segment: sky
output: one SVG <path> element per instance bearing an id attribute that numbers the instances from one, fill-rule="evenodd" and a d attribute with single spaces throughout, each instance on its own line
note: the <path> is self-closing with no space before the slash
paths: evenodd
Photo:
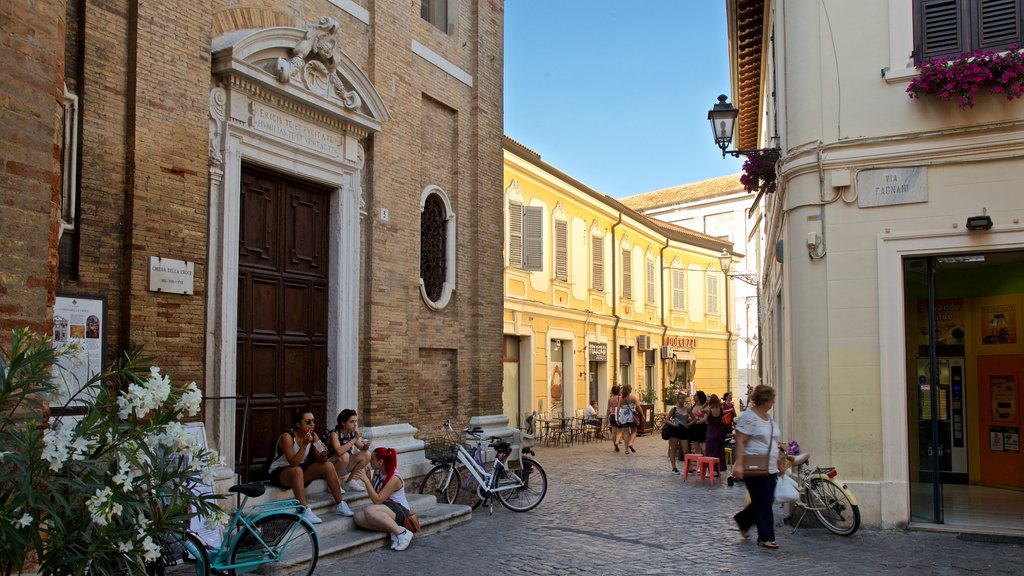
<path id="1" fill-rule="evenodd" d="M 741 160 L 723 157 L 714 143 L 707 113 L 720 94 L 730 94 L 725 0 L 505 0 L 504 133 L 542 156 L 543 160 L 595 190 L 618 198 L 740 172 Z"/>

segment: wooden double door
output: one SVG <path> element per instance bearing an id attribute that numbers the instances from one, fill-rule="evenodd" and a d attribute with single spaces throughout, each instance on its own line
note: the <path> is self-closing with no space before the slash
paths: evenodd
<path id="1" fill-rule="evenodd" d="M 330 191 L 245 165 L 241 180 L 241 202 L 238 253 L 237 393 L 249 399 L 248 427 L 243 438 L 243 402 L 238 403 L 236 445 L 242 447 L 243 463 L 239 471 L 247 481 L 262 479 L 260 471 L 271 441 L 291 425 L 291 414 L 295 408 L 310 407 L 317 419 L 317 431 L 324 431 L 327 387 L 327 312 L 328 308 Z"/>

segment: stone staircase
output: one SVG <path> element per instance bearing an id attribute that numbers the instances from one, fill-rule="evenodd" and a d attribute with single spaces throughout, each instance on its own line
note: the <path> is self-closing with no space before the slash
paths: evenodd
<path id="1" fill-rule="evenodd" d="M 344 558 L 382 547 L 390 547 L 391 541 L 389 534 L 364 530 L 355 527 L 353 519 L 335 512 L 335 504 L 324 480 L 316 480 L 307 487 L 307 499 L 312 509 L 324 522 L 315 525 L 320 541 L 319 560 Z M 472 519 L 472 511 L 469 506 L 438 503 L 434 496 L 407 492 L 407 497 L 414 513 L 418 515 L 422 526 L 411 544 L 416 546 L 416 539 L 445 530 Z M 291 491 L 268 486 L 266 493 L 258 498 L 248 498 L 247 509 L 258 504 L 293 498 Z M 372 503 L 365 492 L 349 490 L 344 493 L 344 499 L 355 512 Z M 165 570 L 167 576 L 190 574 L 191 564 L 183 564 Z M 222 504 L 234 508 L 234 502 L 230 499 Z"/>

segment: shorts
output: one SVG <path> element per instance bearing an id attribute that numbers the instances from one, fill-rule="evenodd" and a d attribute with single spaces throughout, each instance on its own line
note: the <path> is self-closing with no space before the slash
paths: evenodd
<path id="1" fill-rule="evenodd" d="M 618 427 L 623 428 L 627 428 L 634 429 L 638 428 L 638 424 L 635 420 L 630 422 L 626 423 L 619 424 Z"/>
<path id="2" fill-rule="evenodd" d="M 617 416 L 612 415 L 610 416 L 609 417 L 609 426 L 612 428 L 617 428 L 621 425 L 618 424 Z"/>
<path id="3" fill-rule="evenodd" d="M 287 467 L 279 467 L 270 472 L 269 480 L 268 480 L 271 485 L 279 488 L 290 489 L 291 487 L 283 485 L 280 480 L 280 476 Z M 300 466 L 303 472 L 316 462 L 304 461 Z M 307 486 L 313 481 L 308 481 L 303 485 Z"/>
<path id="4" fill-rule="evenodd" d="M 389 499 L 382 504 L 395 514 L 395 521 L 398 526 L 403 526 L 405 522 L 405 518 L 411 513 L 395 501 Z"/>
<path id="5" fill-rule="evenodd" d="M 677 440 L 686 440 L 688 437 L 688 429 L 684 426 L 673 426 L 665 424 L 661 430 L 661 435 L 664 440 L 676 439 Z"/>

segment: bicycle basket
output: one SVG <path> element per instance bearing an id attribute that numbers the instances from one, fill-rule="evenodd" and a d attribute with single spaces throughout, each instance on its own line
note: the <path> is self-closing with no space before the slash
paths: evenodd
<path id="1" fill-rule="evenodd" d="M 456 438 L 452 433 L 445 431 L 439 431 L 430 434 L 423 439 L 424 443 L 424 454 L 425 458 L 432 462 L 444 464 L 450 463 L 455 460 L 456 444 Z"/>
<path id="2" fill-rule="evenodd" d="M 286 536 L 298 520 L 298 516 L 280 514 L 264 518 L 256 522 L 261 532 L 260 537 L 267 546 L 272 548 L 278 545 Z M 263 547 L 258 538 L 250 530 L 246 530 L 241 533 L 237 546 L 237 550 L 244 551 L 259 549 Z"/>

